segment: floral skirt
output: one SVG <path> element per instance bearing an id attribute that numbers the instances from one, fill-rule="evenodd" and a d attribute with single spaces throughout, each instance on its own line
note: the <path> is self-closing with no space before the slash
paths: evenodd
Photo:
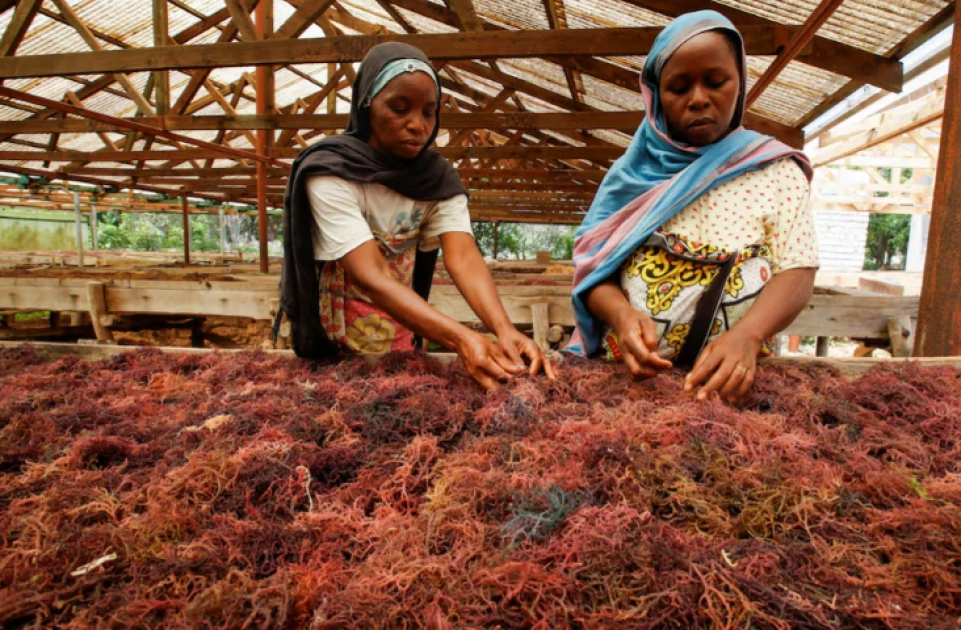
<path id="1" fill-rule="evenodd" d="M 324 265 L 320 274 L 321 321 L 328 337 L 352 352 L 378 354 L 394 351 L 410 351 L 415 349 L 414 334 L 371 302 L 359 287 L 352 284 L 339 264 L 328 263 Z M 415 251 L 410 249 L 409 255 L 391 256 L 387 258 L 392 273 L 398 281 L 411 285 Z"/>
<path id="2" fill-rule="evenodd" d="M 761 290 L 771 277 L 770 250 L 764 245 L 754 245 L 733 253 L 714 246 L 688 242 L 678 235 L 655 233 L 621 267 L 620 283 L 625 295 L 633 308 L 650 316 L 657 326 L 659 356 L 674 361 L 683 356 L 685 364 L 690 364 L 708 343 L 734 326 L 753 304 Z M 609 329 L 603 339 L 602 356 L 609 360 L 621 360 L 622 356 L 616 333 Z M 762 354 L 770 354 L 770 341 L 762 349 Z"/>

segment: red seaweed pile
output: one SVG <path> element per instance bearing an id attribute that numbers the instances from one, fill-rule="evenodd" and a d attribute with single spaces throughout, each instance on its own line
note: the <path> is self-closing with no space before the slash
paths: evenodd
<path id="1" fill-rule="evenodd" d="M 95 363 L 68 358 L 46 363 L 26 348 L 0 350 L 0 626 L 7 628 L 563 628 L 956 629 L 961 606 L 961 371 L 948 368 L 886 367 L 851 381 L 824 366 L 786 365 L 763 368 L 750 398 L 734 408 L 718 402 L 696 403 L 682 391 L 680 373 L 636 385 L 615 367 L 574 360 L 562 364 L 558 381 L 522 378 L 489 395 L 477 390 L 462 371 L 415 355 L 396 355 L 373 367 L 358 359 L 325 366 L 261 353 L 178 355 L 142 350 Z"/>

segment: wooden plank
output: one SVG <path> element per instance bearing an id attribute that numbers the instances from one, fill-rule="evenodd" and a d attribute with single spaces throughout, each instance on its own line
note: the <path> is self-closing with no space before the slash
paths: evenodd
<path id="1" fill-rule="evenodd" d="M 862 277 L 858 281 L 860 288 L 873 293 L 885 295 L 900 296 L 905 295 L 905 286 L 877 279 Z"/>
<path id="2" fill-rule="evenodd" d="M 813 295 L 808 304 L 798 317 L 783 333 L 788 335 L 856 337 L 888 339 L 889 335 L 887 325 L 889 319 L 905 316 L 916 317 L 918 310 L 918 297 L 870 297 L 827 295 Z"/>
<path id="3" fill-rule="evenodd" d="M 908 357 L 912 356 L 915 341 L 914 336 L 914 325 L 910 316 L 903 316 L 905 317 L 891 319 L 888 323 L 888 328 L 891 345 L 891 352 L 893 357 Z"/>
<path id="4" fill-rule="evenodd" d="M 86 286 L 90 316 L 98 342 L 103 343 L 109 343 L 114 340 L 111 332 L 105 323 L 108 312 L 105 300 L 105 288 L 103 282 L 88 282 Z"/>
<path id="5" fill-rule="evenodd" d="M 498 292 L 510 319 L 514 324 L 527 325 L 533 324 L 532 303 L 548 303 L 550 323 L 571 326 L 575 323 L 571 306 L 569 287 L 498 287 Z M 449 285 L 441 285 L 432 287 L 429 303 L 441 312 L 462 323 L 480 323 L 480 321 L 456 288 Z"/>
<path id="6" fill-rule="evenodd" d="M 959 159 L 961 155 L 961 35 L 956 28 L 952 41 L 939 156 L 921 296 L 921 306 L 916 333 L 915 354 L 922 357 L 954 355 L 961 352 L 961 258 L 958 254 L 958 243 L 961 236 L 961 170 Z M 955 24 L 961 23 L 961 2 L 955 6 Z"/>
<path id="7" fill-rule="evenodd" d="M 114 280 L 105 288 L 108 312 L 122 314 L 172 314 L 238 316 L 264 320 L 271 318 L 270 301 L 276 298 L 275 278 L 268 277 L 264 284 L 245 282 L 167 282 L 128 280 Z M 888 339 L 888 319 L 917 315 L 918 299 L 914 297 L 869 297 L 834 295 L 814 295 L 803 312 L 783 334 L 813 336 L 841 336 Z M 83 279 L 0 278 L 0 310 L 88 310 Z M 499 286 L 498 291 L 512 321 L 519 324 L 531 324 L 533 320 L 530 305 L 536 302 L 548 302 L 550 324 L 575 325 L 570 299 L 570 286 L 555 287 Z M 430 302 L 442 312 L 461 322 L 479 322 L 455 286 L 439 285 L 432 290 Z"/>
<path id="8" fill-rule="evenodd" d="M 536 30 L 439 34 L 356 36 L 261 41 L 153 48 L 137 48 L 79 53 L 22 56 L 0 59 L 0 78 L 23 78 L 100 73 L 252 66 L 270 64 L 331 63 L 350 63 L 360 61 L 371 47 L 387 41 L 403 41 L 420 49 L 433 61 L 478 59 L 527 58 L 560 55 L 642 55 L 648 52 L 660 28 L 655 27 L 600 29 L 571 29 L 560 39 L 553 30 Z M 741 29 L 750 55 L 768 55 L 777 53 L 782 26 L 748 26 Z M 65 0 L 54 0 L 62 5 Z"/>
<path id="9" fill-rule="evenodd" d="M 806 357 L 771 357 L 759 359 L 759 366 L 821 364 L 835 368 L 844 376 L 856 377 L 878 367 L 901 367 L 911 365 L 922 367 L 944 367 L 961 368 L 961 357 L 899 359 L 893 358 L 832 358 L 826 359 Z M 108 359 L 124 353 L 139 350 L 140 346 L 129 346 L 33 342 L 28 343 L 5 341 L 0 341 L 0 349 L 30 348 L 38 356 L 47 360 L 53 361 L 66 357 L 78 357 L 84 360 L 99 360 Z M 204 355 L 229 355 L 250 350 L 165 347 L 151 347 L 151 349 L 177 354 Z M 458 361 L 457 355 L 450 353 L 429 353 L 432 359 L 448 364 Z M 291 350 L 265 350 L 268 355 L 291 357 L 295 356 Z M 361 355 L 370 362 L 376 364 L 384 355 Z"/>
<path id="10" fill-rule="evenodd" d="M 549 302 L 538 302 L 530 305 L 532 319 L 533 333 L 532 337 L 537 346 L 544 352 L 547 352 L 550 348 L 547 340 L 550 327 L 549 312 L 550 306 Z"/>

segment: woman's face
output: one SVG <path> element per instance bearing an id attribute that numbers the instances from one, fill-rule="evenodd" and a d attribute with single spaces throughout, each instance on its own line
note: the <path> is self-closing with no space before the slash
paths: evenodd
<path id="1" fill-rule="evenodd" d="M 660 101 L 670 135 L 673 139 L 694 146 L 704 146 L 718 141 L 728 133 L 737 104 L 740 88 L 740 80 L 738 62 L 731 43 L 723 34 L 713 31 L 697 35 L 678 48 L 664 66 L 660 76 L 659 91 Z"/>
<path id="2" fill-rule="evenodd" d="M 371 102 L 370 111 L 371 134 L 368 143 L 382 154 L 391 154 L 408 159 L 416 157 L 427 144 L 437 123 L 436 114 L 438 108 L 437 89 L 433 79 L 423 72 L 405 72 L 388 83 Z"/>

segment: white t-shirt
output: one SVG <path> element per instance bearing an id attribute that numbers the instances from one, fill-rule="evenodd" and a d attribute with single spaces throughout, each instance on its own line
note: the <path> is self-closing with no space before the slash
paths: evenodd
<path id="1" fill-rule="evenodd" d="M 376 353 L 413 350 L 413 334 L 372 302 L 345 272 L 339 260 L 358 247 L 372 240 L 376 242 L 394 279 L 407 286 L 412 286 L 417 246 L 423 251 L 437 250 L 441 234 L 452 232 L 472 233 L 466 194 L 445 200 L 428 202 L 410 199 L 382 185 L 351 182 L 334 176 L 317 176 L 308 179 L 307 188 L 313 214 L 312 235 L 315 260 L 327 262 L 320 276 L 321 322 L 329 338 L 355 352 Z"/>
<path id="2" fill-rule="evenodd" d="M 334 176 L 317 176 L 307 179 L 307 190 L 313 214 L 312 238 L 315 260 L 328 261 L 337 260 L 372 239 L 396 255 L 418 245 L 423 252 L 439 248 L 439 235 L 450 232 L 461 232 L 472 234 L 467 195 L 461 195 L 442 201 L 419 201 L 408 198 L 383 185 L 353 182 Z"/>

